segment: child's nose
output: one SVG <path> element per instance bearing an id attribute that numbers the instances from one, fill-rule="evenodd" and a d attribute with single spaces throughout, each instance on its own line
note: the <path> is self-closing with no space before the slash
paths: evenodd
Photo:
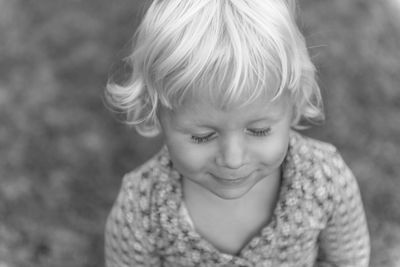
<path id="1" fill-rule="evenodd" d="M 220 152 L 217 158 L 217 164 L 224 167 L 234 169 L 240 168 L 244 163 L 246 150 L 245 143 L 243 137 L 237 136 L 232 136 L 223 139 L 220 144 Z"/>

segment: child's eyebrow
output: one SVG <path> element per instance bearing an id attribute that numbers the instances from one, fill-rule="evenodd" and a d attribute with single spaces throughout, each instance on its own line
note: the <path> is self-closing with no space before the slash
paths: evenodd
<path id="1" fill-rule="evenodd" d="M 285 115 L 281 112 L 279 113 L 272 114 L 268 115 L 265 115 L 259 118 L 254 119 L 249 122 L 251 124 L 262 122 L 273 123 L 278 121 Z"/>
<path id="2" fill-rule="evenodd" d="M 210 126 L 207 126 L 207 124 L 195 118 L 187 119 L 188 118 L 182 119 L 177 119 L 175 118 L 170 121 L 173 128 L 174 128 L 180 131 L 189 131 L 194 129 L 192 128 L 210 128 Z"/>
<path id="3" fill-rule="evenodd" d="M 193 130 L 194 128 L 199 129 L 204 129 L 213 128 L 212 123 L 207 123 L 196 120 L 183 120 L 185 121 L 180 121 L 176 123 L 174 123 L 176 129 L 185 131 L 186 130 Z"/>
<path id="4" fill-rule="evenodd" d="M 255 116 L 255 118 L 251 120 L 250 119 L 250 124 L 254 123 L 263 122 L 273 123 L 278 121 L 283 117 L 285 116 L 286 112 L 288 112 L 288 110 L 286 109 L 278 109 L 274 110 L 266 110 L 265 113 Z"/>
<path id="5" fill-rule="evenodd" d="M 176 121 L 174 124 L 174 128 L 181 131 L 191 131 L 195 129 L 201 130 L 202 129 L 206 130 L 207 129 L 214 129 L 215 127 L 214 123 L 212 121 L 208 121 L 206 122 L 201 120 L 195 119 L 191 119 L 193 120 L 188 120 Z M 269 125 L 277 122 L 282 118 L 283 114 L 279 113 L 276 114 L 267 116 L 261 116 L 258 118 L 253 119 L 255 120 L 250 120 L 245 124 L 247 125 L 251 125 L 259 123 L 265 123 Z"/>

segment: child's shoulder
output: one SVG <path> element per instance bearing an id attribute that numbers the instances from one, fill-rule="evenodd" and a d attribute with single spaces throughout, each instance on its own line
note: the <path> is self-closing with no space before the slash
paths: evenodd
<path id="1" fill-rule="evenodd" d="M 297 132 L 292 132 L 290 137 L 289 156 L 294 165 L 295 164 L 297 169 L 301 169 L 307 172 L 317 172 L 321 171 L 325 172 L 328 177 L 332 175 L 330 170 L 334 170 L 339 171 L 345 169 L 349 169 L 340 154 L 338 150 L 334 145 L 327 142 L 322 141 L 303 135 Z"/>
<path id="2" fill-rule="evenodd" d="M 149 250 L 152 250 L 157 243 L 157 231 L 159 224 L 157 215 L 159 212 L 158 207 L 162 205 L 167 206 L 165 203 L 169 200 L 178 198 L 178 193 L 176 179 L 170 179 L 175 175 L 166 149 L 162 148 L 157 154 L 135 169 L 124 176 L 122 182 L 118 195 L 108 219 L 107 228 L 110 233 L 117 231 L 123 226 L 124 232 L 121 234 L 126 234 L 127 225 L 132 230 L 135 237 L 142 236 L 146 233 L 146 239 L 142 240 Z M 175 212 L 169 210 L 167 212 Z"/>
<path id="3" fill-rule="evenodd" d="M 309 177 L 314 181 L 323 183 L 329 186 L 337 187 L 344 183 L 355 183 L 352 172 L 343 159 L 337 148 L 332 144 L 308 137 L 296 132 L 292 132 L 290 140 L 289 159 L 290 164 L 298 173 L 302 173 L 303 176 Z"/>
<path id="4" fill-rule="evenodd" d="M 180 175 L 174 168 L 167 149 L 164 145 L 161 150 L 148 160 L 124 176 L 120 190 L 120 194 L 127 196 L 128 202 L 137 202 L 141 210 L 146 213 L 153 208 L 151 207 L 157 203 L 165 203 L 172 200 L 179 202 L 181 194 L 180 183 Z"/>
<path id="5" fill-rule="evenodd" d="M 312 191 L 312 188 L 318 191 L 322 188 L 328 194 L 339 196 L 350 187 L 353 188 L 357 186 L 356 180 L 351 170 L 345 162 L 335 146 L 329 143 L 317 140 L 294 132 L 291 136 L 290 151 L 290 159 L 291 165 L 295 171 L 301 175 L 301 183 L 305 185 Z"/>
<path id="6" fill-rule="evenodd" d="M 162 182 L 166 182 L 171 175 L 173 175 L 172 170 L 172 163 L 169 157 L 166 147 L 162 147 L 161 150 L 145 162 L 126 174 L 123 179 L 123 186 L 136 187 L 142 187 L 143 189 L 145 183 L 149 188 L 155 183 Z"/>
<path id="7" fill-rule="evenodd" d="M 290 148 L 293 149 L 296 153 L 301 154 L 302 158 L 308 160 L 312 159 L 315 160 L 321 160 L 327 157 L 339 154 L 338 153 L 337 148 L 333 145 L 329 143 L 306 136 L 292 130 L 290 137 Z"/>

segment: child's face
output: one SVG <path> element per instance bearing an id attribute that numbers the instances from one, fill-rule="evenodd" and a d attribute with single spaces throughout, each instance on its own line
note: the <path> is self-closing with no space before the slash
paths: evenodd
<path id="1" fill-rule="evenodd" d="M 193 99 L 189 99 L 181 106 L 173 110 L 161 108 L 159 118 L 168 149 L 175 168 L 190 182 L 199 185 L 201 189 L 225 199 L 237 199 L 243 196 L 260 181 L 280 174 L 280 167 L 287 152 L 292 114 L 292 106 L 288 96 L 284 95 L 271 105 L 266 98 L 261 97 L 254 102 L 242 108 L 234 108 L 227 111 L 218 109 L 211 105 L 209 101 L 200 101 Z"/>

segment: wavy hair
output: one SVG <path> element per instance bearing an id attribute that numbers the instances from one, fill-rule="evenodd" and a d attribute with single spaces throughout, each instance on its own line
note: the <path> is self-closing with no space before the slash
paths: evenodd
<path id="1" fill-rule="evenodd" d="M 272 102 L 286 91 L 290 91 L 295 113 L 291 126 L 299 128 L 301 119 L 312 120 L 323 119 L 322 102 L 319 87 L 315 78 L 315 68 L 308 53 L 305 40 L 296 24 L 295 11 L 295 0 L 153 0 L 135 34 L 133 50 L 128 60 L 132 68 L 130 78 L 125 84 L 107 83 L 106 100 L 114 109 L 127 113 L 127 122 L 136 126 L 139 133 L 146 136 L 158 134 L 157 108 L 161 105 L 172 109 L 180 105 L 189 96 L 208 96 L 217 107 L 227 109 L 248 104 L 262 95 L 269 95 Z"/>

